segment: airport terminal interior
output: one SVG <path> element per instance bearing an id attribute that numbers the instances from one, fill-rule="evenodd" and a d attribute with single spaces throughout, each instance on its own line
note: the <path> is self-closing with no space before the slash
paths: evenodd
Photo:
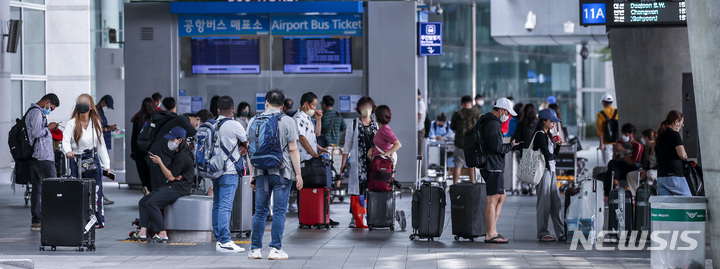
<path id="1" fill-rule="evenodd" d="M 9 142 L 0 151 L 0 268 L 664 268 L 720 268 L 720 218 L 720 180 L 720 145 L 715 138 L 720 132 L 720 55 L 720 0 L 365 0 L 359 1 L 261 0 L 0 0 L 0 140 Z"/>

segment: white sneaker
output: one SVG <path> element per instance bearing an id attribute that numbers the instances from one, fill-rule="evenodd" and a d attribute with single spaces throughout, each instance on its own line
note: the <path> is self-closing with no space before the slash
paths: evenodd
<path id="1" fill-rule="evenodd" d="M 261 249 L 252 249 L 248 256 L 248 259 L 262 259 L 262 256 Z"/>
<path id="2" fill-rule="evenodd" d="M 285 251 L 281 249 L 279 250 L 275 248 L 271 248 L 270 253 L 268 259 L 271 260 L 288 260 L 288 255 Z"/>
<path id="3" fill-rule="evenodd" d="M 229 242 L 222 244 L 217 244 L 216 246 L 216 250 L 221 252 L 234 253 L 244 252 L 246 250 L 245 249 L 236 245 L 233 241 L 229 241 Z"/>

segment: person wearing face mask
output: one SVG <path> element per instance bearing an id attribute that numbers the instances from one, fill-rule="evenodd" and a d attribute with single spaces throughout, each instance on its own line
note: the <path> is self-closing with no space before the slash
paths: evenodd
<path id="1" fill-rule="evenodd" d="M 656 150 L 658 166 L 658 177 L 657 182 L 659 195 L 692 196 L 691 191 L 684 176 L 683 165 L 683 161 L 687 161 L 688 156 L 684 147 L 680 131 L 684 125 L 684 115 L 678 111 L 674 110 L 668 113 L 666 119 L 661 123 L 657 133 L 656 146 Z"/>
<path id="2" fill-rule="evenodd" d="M 288 98 L 284 100 L 282 110 L 286 115 L 292 117 L 295 115 L 296 111 L 293 110 L 293 107 L 294 103 L 292 99 Z"/>
<path id="3" fill-rule="evenodd" d="M 110 109 L 114 110 L 114 101 L 111 95 L 105 95 L 99 101 L 96 106 L 98 110 L 98 114 L 100 117 L 102 123 L 103 133 L 107 150 L 111 150 L 112 146 L 112 137 L 111 132 L 117 130 L 117 125 L 109 125 L 105 113 Z M 114 201 L 108 199 L 106 195 L 103 198 L 103 205 L 109 205 L 114 204 Z"/>
<path id="4" fill-rule="evenodd" d="M 462 172 L 462 169 L 466 169 L 466 161 L 464 155 L 464 134 L 468 131 L 473 128 L 480 118 L 479 112 L 473 108 L 473 101 L 472 97 L 466 95 L 461 98 L 461 109 L 453 114 L 451 121 L 450 128 L 457 134 L 454 142 L 455 150 L 453 155 L 455 167 L 453 173 L 453 183 L 457 184 Z M 470 169 L 470 181 L 474 182 L 476 173 L 476 169 Z"/>
<path id="5" fill-rule="evenodd" d="M 642 137 L 640 142 L 644 147 L 642 158 L 642 169 L 628 173 L 626 178 L 632 195 L 634 196 L 639 186 L 638 177 L 640 178 L 640 181 L 646 181 L 650 184 L 654 184 L 657 179 L 657 162 L 655 146 L 656 142 L 656 134 L 654 130 L 650 129 L 642 130 Z"/>
<path id="6" fill-rule="evenodd" d="M 250 116 L 250 107 L 249 103 L 245 102 L 241 102 L 238 106 L 236 117 L 236 121 L 240 122 L 243 127 L 243 128 L 247 130 L 248 125 Z"/>
<path id="7" fill-rule="evenodd" d="M 319 145 L 326 147 L 332 145 L 339 145 L 340 133 L 346 131 L 347 127 L 343 117 L 339 112 L 334 110 L 335 99 L 331 95 L 327 95 L 322 98 L 321 107 L 323 112 L 321 128 L 321 136 L 324 137 L 325 142 Z"/>
<path id="8" fill-rule="evenodd" d="M 430 132 L 429 138 L 440 140 L 445 140 L 445 137 L 453 135 L 452 131 L 449 127 L 452 123 L 447 121 L 447 117 L 444 112 L 436 117 L 436 120 L 431 123 Z"/>
<path id="9" fill-rule="evenodd" d="M 606 173 L 606 176 L 604 180 L 604 186 L 610 186 L 605 189 L 605 194 L 607 198 L 613 188 L 615 179 L 623 180 L 626 179 L 629 172 L 637 170 L 642 166 L 642 158 L 644 151 L 644 145 L 635 139 L 636 128 L 631 123 L 625 123 L 621 128 L 622 137 L 614 144 L 616 145 L 613 149 L 613 159 L 608 164 L 609 171 L 613 171 L 615 177 L 611 179 L 612 173 Z"/>
<path id="10" fill-rule="evenodd" d="M 378 124 L 375 119 L 371 116 L 376 108 L 374 101 L 368 96 L 364 96 L 358 100 L 356 110 L 361 116 L 353 120 L 352 125 L 347 130 L 343 152 L 342 165 L 341 171 L 349 171 L 348 184 L 348 192 L 351 196 L 350 212 L 352 216 L 349 228 L 367 228 L 362 217 L 367 212 L 362 202 L 366 193 L 371 160 L 368 156 L 367 152 L 375 146 L 373 140 L 379 128 Z"/>
<path id="11" fill-rule="evenodd" d="M 47 116 L 60 105 L 59 98 L 54 94 L 50 93 L 42 97 L 37 103 L 31 104 L 24 117 L 28 139 L 33 147 L 33 152 L 30 160 L 24 161 L 20 160 L 16 160 L 16 177 L 22 177 L 29 178 L 29 182 L 32 186 L 31 205 L 31 225 L 30 229 L 33 231 L 41 231 L 41 183 L 42 179 L 56 177 L 55 158 L 51 131 L 56 130 L 58 126 L 57 122 L 47 122 Z"/>
<path id="12" fill-rule="evenodd" d="M 563 141 L 554 139 L 550 131 L 555 127 L 555 124 L 561 122 L 554 110 L 549 108 L 541 111 L 539 116 L 539 120 L 531 143 L 533 146 L 532 150 L 539 151 L 543 154 L 545 161 L 545 169 L 542 178 L 537 187 L 537 203 L 536 207 L 537 239 L 541 242 L 567 241 L 565 234 L 564 223 L 560 216 L 561 203 L 556 178 L 555 159 L 558 152 Z M 551 236 L 548 227 L 548 218 L 552 221 L 556 237 Z"/>
<path id="13" fill-rule="evenodd" d="M 505 171 L 504 155 L 512 150 L 513 146 L 520 145 L 513 140 L 509 143 L 503 144 L 503 134 L 501 130 L 501 124 L 508 121 L 511 115 L 518 116 L 513 109 L 513 102 L 506 98 L 500 98 L 496 102 L 492 111 L 483 115 L 477 123 L 481 129 L 481 135 L 483 139 L 482 146 L 487 157 L 487 162 L 485 166 L 480 169 L 481 175 L 486 182 L 487 198 L 487 203 L 485 213 L 485 219 L 487 226 L 487 233 L 485 239 L 485 243 L 507 243 L 510 241 L 498 233 L 497 224 L 502 208 L 506 198 L 504 183 L 504 169 Z"/>
<path id="14" fill-rule="evenodd" d="M 474 99 L 474 104 L 472 105 L 472 109 L 475 110 L 480 116 L 482 113 L 482 107 L 483 107 L 485 103 L 482 94 L 477 94 Z"/>
<path id="15" fill-rule="evenodd" d="M 168 237 L 161 210 L 167 206 L 175 202 L 179 197 L 190 195 L 193 180 L 195 176 L 194 169 L 194 160 L 193 153 L 194 145 L 186 139 L 186 131 L 180 127 L 174 127 L 171 131 L 163 136 L 168 140 L 167 147 L 174 153 L 172 159 L 171 164 L 168 168 L 159 157 L 155 155 L 150 155 L 150 159 L 159 166 L 166 178 L 166 183 L 141 199 L 138 204 L 139 208 L 139 223 L 140 231 L 133 236 L 136 241 L 148 241 L 147 234 L 147 228 L 151 221 L 154 228 L 159 231 L 151 240 L 156 243 L 168 243 Z"/>
<path id="16" fill-rule="evenodd" d="M 63 132 L 63 137 L 62 146 L 70 163 L 71 175 L 76 178 L 90 178 L 94 179 L 97 186 L 96 198 L 97 206 L 96 210 L 97 221 L 96 228 L 103 228 L 105 223 L 103 205 L 103 187 L 102 182 L 103 170 L 109 174 L 112 174 L 110 170 L 110 161 L 103 133 L 101 120 L 92 97 L 88 94 L 82 94 L 77 99 L 75 107 L 71 118 L 67 123 Z M 94 170 L 78 171 L 77 161 L 88 161 L 94 163 L 97 168 Z"/>

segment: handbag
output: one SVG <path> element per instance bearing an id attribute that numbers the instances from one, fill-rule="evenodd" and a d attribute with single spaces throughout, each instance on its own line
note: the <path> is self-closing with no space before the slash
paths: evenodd
<path id="1" fill-rule="evenodd" d="M 684 163 L 683 165 L 685 177 L 692 195 L 695 196 L 705 196 L 704 184 L 701 167 L 696 163 L 692 161 Z"/>
<path id="2" fill-rule="evenodd" d="M 539 183 L 543 176 L 545 168 L 545 158 L 540 150 L 533 150 L 534 142 L 536 135 L 541 132 L 536 132 L 529 147 L 524 149 L 523 148 L 522 158 L 519 165 L 517 174 L 519 181 L 523 183 L 537 185 Z"/>

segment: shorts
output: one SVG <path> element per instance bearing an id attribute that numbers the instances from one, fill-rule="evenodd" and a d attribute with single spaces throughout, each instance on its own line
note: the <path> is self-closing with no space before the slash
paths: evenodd
<path id="1" fill-rule="evenodd" d="M 505 194 L 504 179 L 504 173 L 500 172 L 491 172 L 487 170 L 481 169 L 480 172 L 482 176 L 486 183 L 487 196 L 498 195 Z"/>
<path id="2" fill-rule="evenodd" d="M 464 168 L 466 164 L 466 162 L 463 149 L 456 147 L 454 152 L 453 155 L 455 167 L 456 169 L 459 168 Z"/>

